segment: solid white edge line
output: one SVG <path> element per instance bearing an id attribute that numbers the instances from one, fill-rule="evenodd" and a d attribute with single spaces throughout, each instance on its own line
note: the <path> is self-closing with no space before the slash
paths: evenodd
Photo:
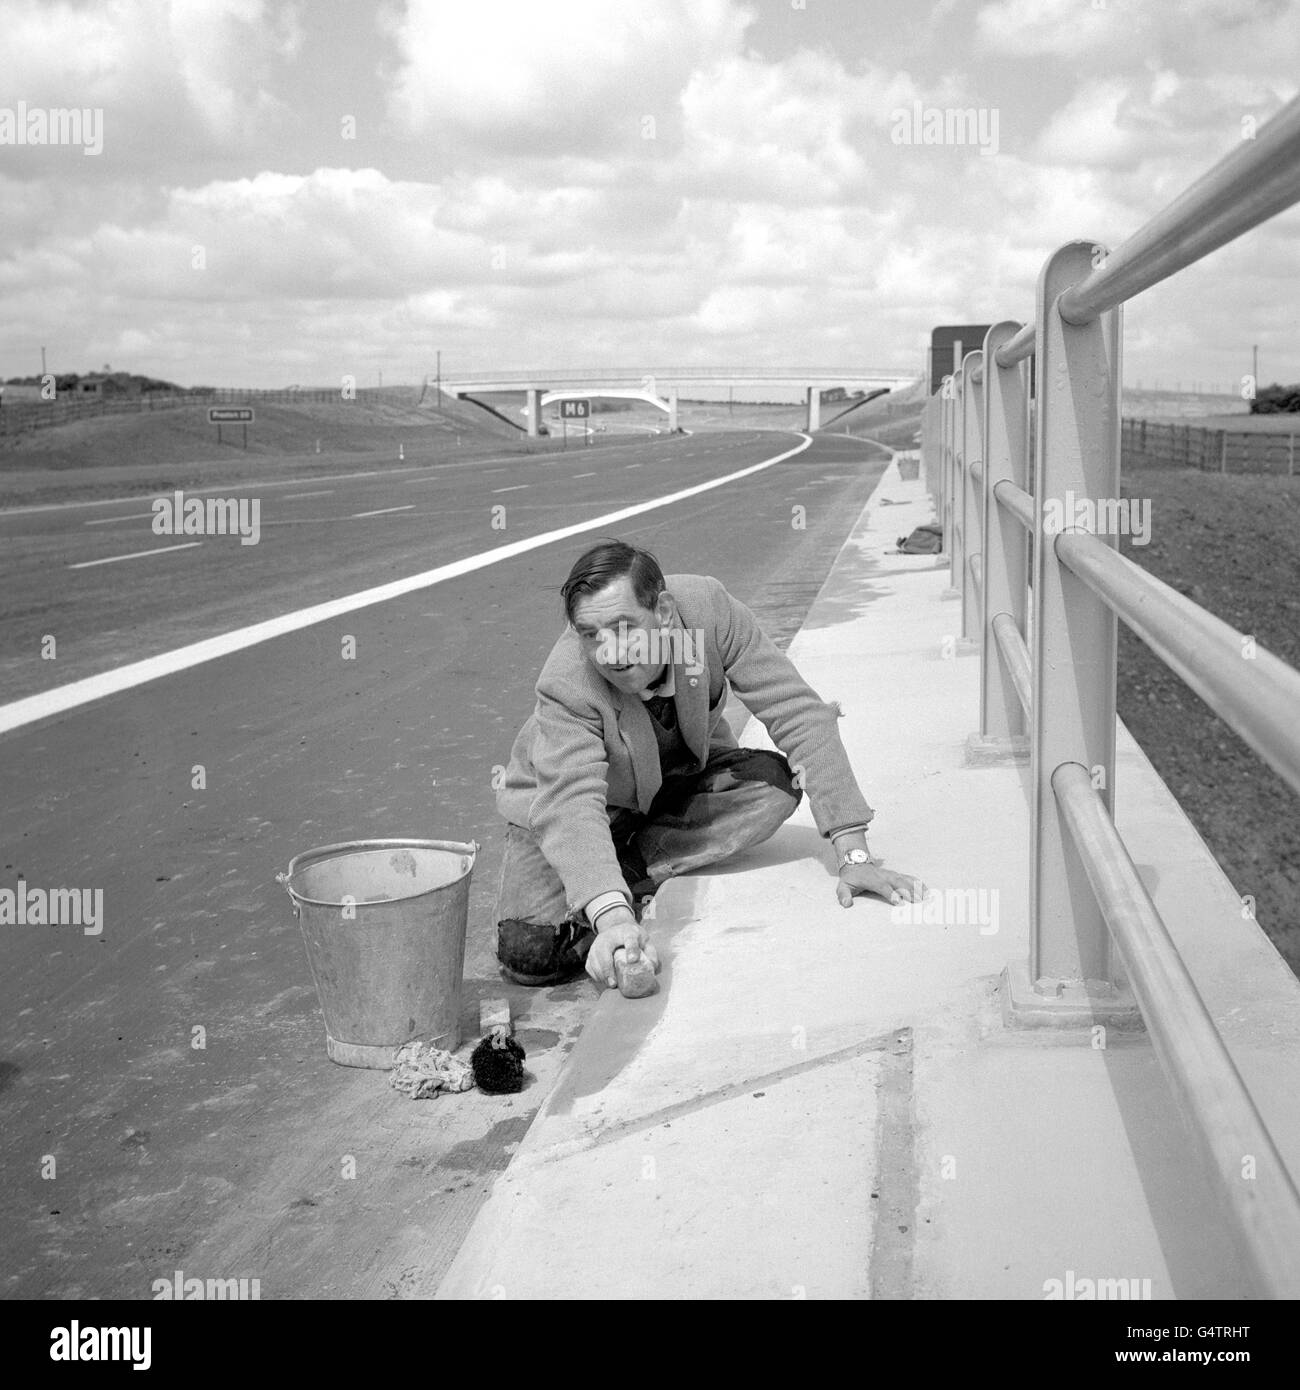
<path id="1" fill-rule="evenodd" d="M 724 476 L 582 522 L 499 547 L 415 575 L 312 606 L 29 696 L 0 706 L 0 735 L 80 706 L 334 618 L 444 582 L 569 537 L 669 505 L 751 475 L 801 453 L 813 443 L 811 435 L 794 430 L 803 443 L 773 457 Z"/>
<path id="2" fill-rule="evenodd" d="M 161 554 L 199 546 L 204 542 L 190 542 L 122 555 L 109 557 L 85 562 L 70 563 L 66 567 L 70 569 L 78 569 Z"/>

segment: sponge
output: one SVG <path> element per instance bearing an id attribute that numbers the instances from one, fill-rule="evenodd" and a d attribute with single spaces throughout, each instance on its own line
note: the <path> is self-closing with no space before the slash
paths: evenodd
<path id="1" fill-rule="evenodd" d="M 643 952 L 635 963 L 627 962 L 625 949 L 620 947 L 614 954 L 615 973 L 619 990 L 625 998 L 639 998 L 652 995 L 658 991 L 659 986 L 653 965 Z"/>
<path id="2" fill-rule="evenodd" d="M 479 1089 L 489 1094 L 504 1094 L 520 1092 L 523 1084 L 523 1063 L 526 1055 L 522 1046 L 509 1034 L 508 1025 L 496 1025 L 476 1046 L 470 1058 L 474 1079 Z"/>

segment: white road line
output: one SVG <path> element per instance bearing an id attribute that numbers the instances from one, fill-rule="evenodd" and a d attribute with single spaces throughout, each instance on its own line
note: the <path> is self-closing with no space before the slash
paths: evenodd
<path id="1" fill-rule="evenodd" d="M 299 630 L 486 568 L 516 556 L 704 493 L 764 470 L 804 451 L 814 442 L 809 434 L 794 431 L 803 442 L 798 446 L 724 476 L 564 527 L 502 546 L 402 579 L 289 613 L 4 704 L 0 706 L 0 734 Z"/>
<path id="2" fill-rule="evenodd" d="M 406 504 L 406 505 L 368 511 L 351 515 L 353 516 L 349 519 L 359 519 L 414 509 L 416 504 Z"/>
<path id="3" fill-rule="evenodd" d="M 97 519 L 83 522 L 84 526 L 96 526 L 116 523 L 129 520 L 150 518 L 156 514 L 151 512 L 143 514 L 132 514 L 124 516 Z"/>
<path id="4" fill-rule="evenodd" d="M 191 542 L 170 546 L 157 548 L 149 550 L 84 562 L 80 562 L 67 565 L 68 569 L 77 569 L 146 557 L 199 546 L 203 542 Z"/>
<path id="5" fill-rule="evenodd" d="M 488 456 L 432 464 L 331 474 L 327 478 L 295 477 L 246 481 L 232 480 L 226 483 L 183 489 L 187 494 L 230 493 L 291 486 L 308 481 L 327 480 L 337 482 L 413 473 L 426 474 L 432 471 L 445 471 L 468 468 L 481 469 L 482 463 L 503 462 L 503 456 Z M 138 495 L 103 499 L 51 503 L 0 509 L 0 520 L 35 513 L 117 505 L 142 500 Z M 528 463 L 564 461 L 537 455 L 506 455 L 504 461 Z M 596 445 L 591 447 L 602 451 L 622 447 L 616 444 Z M 405 479 L 410 482 L 437 481 L 441 479 L 422 477 Z M 788 433 L 793 431 L 768 431 L 775 433 Z"/>
<path id="6" fill-rule="evenodd" d="M 290 494 L 286 494 L 286 500 L 332 495 L 333 489 L 328 490 L 312 491 Z"/>
<path id="7" fill-rule="evenodd" d="M 626 468 L 630 469 L 634 468 L 638 468 L 643 465 L 639 463 L 627 464 Z"/>
<path id="8" fill-rule="evenodd" d="M 573 480 L 574 480 L 596 476 L 596 472 L 590 472 L 577 475 L 572 475 Z"/>
<path id="9" fill-rule="evenodd" d="M 492 495 L 496 495 L 510 491 L 527 489 L 530 485 L 525 484 L 523 485 L 515 485 L 498 489 L 494 489 Z"/>

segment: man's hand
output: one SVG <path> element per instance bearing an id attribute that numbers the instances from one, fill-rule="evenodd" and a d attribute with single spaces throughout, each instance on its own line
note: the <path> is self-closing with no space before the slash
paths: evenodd
<path id="1" fill-rule="evenodd" d="M 614 988 L 618 985 L 614 967 L 614 952 L 620 948 L 626 948 L 626 961 L 633 965 L 643 953 L 658 974 L 660 967 L 658 954 L 647 933 L 636 921 L 631 908 L 612 910 L 602 913 L 596 938 L 589 950 L 585 965 L 587 973 L 598 986 Z"/>
<path id="2" fill-rule="evenodd" d="M 847 864 L 839 870 L 836 895 L 841 907 L 851 907 L 855 895 L 859 893 L 874 893 L 892 904 L 910 901 L 919 902 L 924 899 L 926 888 L 920 880 L 912 876 L 884 869 L 874 864 Z"/>

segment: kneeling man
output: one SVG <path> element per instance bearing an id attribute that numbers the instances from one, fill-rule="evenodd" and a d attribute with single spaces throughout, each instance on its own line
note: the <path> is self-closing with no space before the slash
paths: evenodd
<path id="1" fill-rule="evenodd" d="M 527 985 L 555 984 L 585 970 L 601 986 L 614 986 L 613 952 L 624 947 L 631 963 L 643 952 L 658 970 L 658 956 L 640 922 L 640 909 L 666 878 L 708 865 L 765 840 L 794 812 L 806 786 L 817 829 L 833 842 L 839 866 L 836 896 L 847 907 L 856 893 L 870 892 L 892 902 L 921 900 L 918 880 L 874 865 L 864 834 L 874 815 L 858 787 L 837 729 L 838 708 L 823 702 L 758 625 L 751 611 L 709 575 L 664 575 L 652 554 L 622 541 L 604 541 L 580 555 L 560 591 L 568 623 L 537 679 L 535 710 L 516 738 L 497 801 L 508 827 L 496 910 L 498 958 L 509 978 Z M 740 748 L 723 714 L 730 685 L 786 754 Z"/>

